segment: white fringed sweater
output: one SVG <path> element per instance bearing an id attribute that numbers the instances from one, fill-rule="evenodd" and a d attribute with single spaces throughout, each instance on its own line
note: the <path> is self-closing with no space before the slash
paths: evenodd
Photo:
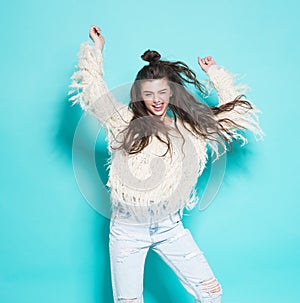
<path id="1" fill-rule="evenodd" d="M 80 104 L 81 108 L 92 115 L 105 126 L 110 154 L 109 163 L 110 170 L 107 184 L 110 189 L 110 196 L 113 209 L 131 217 L 136 222 L 149 222 L 151 213 L 151 219 L 157 220 L 184 208 L 191 209 L 197 204 L 198 200 L 195 189 L 196 184 L 207 163 L 207 146 L 210 146 L 216 160 L 221 154 L 216 143 L 204 139 L 187 130 L 178 118 L 177 125 L 185 140 L 184 145 L 181 136 L 173 126 L 169 134 L 172 141 L 172 151 L 161 157 L 166 151 L 166 145 L 153 136 L 149 145 L 137 154 L 130 155 L 123 150 L 116 150 L 112 149 L 120 138 L 120 131 L 126 127 L 133 116 L 128 106 L 117 101 L 107 87 L 103 79 L 103 60 L 101 50 L 88 42 L 82 42 L 78 56 L 77 71 L 73 72 L 69 93 L 71 102 Z M 214 65 L 209 68 L 208 73 L 210 87 L 216 89 L 220 105 L 233 100 L 246 92 L 248 87 L 244 85 L 235 85 L 235 76 L 220 66 Z M 265 135 L 260 127 L 257 115 L 260 111 L 251 103 L 253 109 L 240 108 L 219 114 L 217 118 L 229 118 L 244 128 L 253 132 L 257 141 Z M 242 140 L 242 145 L 248 142 L 240 129 L 231 129 L 234 138 Z"/>

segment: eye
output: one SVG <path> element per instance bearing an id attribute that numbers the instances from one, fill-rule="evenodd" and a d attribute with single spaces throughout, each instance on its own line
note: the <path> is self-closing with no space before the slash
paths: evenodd
<path id="1" fill-rule="evenodd" d="M 145 96 L 148 97 L 152 95 L 150 93 L 146 93 Z"/>

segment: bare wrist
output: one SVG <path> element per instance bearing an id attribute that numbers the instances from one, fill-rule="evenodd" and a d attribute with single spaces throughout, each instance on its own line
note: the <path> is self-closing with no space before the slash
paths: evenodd
<path id="1" fill-rule="evenodd" d="M 100 42 L 94 42 L 94 46 L 97 48 L 99 48 L 102 52 L 103 46 Z"/>

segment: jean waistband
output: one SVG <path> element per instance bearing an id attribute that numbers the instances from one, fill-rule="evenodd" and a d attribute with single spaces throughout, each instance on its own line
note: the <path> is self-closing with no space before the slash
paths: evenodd
<path id="1" fill-rule="evenodd" d="M 112 215 L 111 221 L 116 222 L 119 224 L 126 224 L 126 225 L 130 224 L 137 225 L 142 227 L 157 226 L 164 225 L 171 222 L 171 223 L 175 223 L 181 221 L 182 217 L 182 210 L 179 210 L 159 220 L 153 220 L 153 219 L 150 214 L 149 221 L 150 222 L 138 222 L 129 218 L 120 218 L 117 216 Z"/>

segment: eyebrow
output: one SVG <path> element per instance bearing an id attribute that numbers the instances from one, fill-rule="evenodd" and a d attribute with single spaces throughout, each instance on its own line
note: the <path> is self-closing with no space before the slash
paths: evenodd
<path id="1" fill-rule="evenodd" d="M 152 91 L 148 91 L 147 90 L 143 91 L 143 93 L 152 93 Z M 159 92 L 166 91 L 167 89 L 166 87 L 165 89 L 159 90 Z"/>

